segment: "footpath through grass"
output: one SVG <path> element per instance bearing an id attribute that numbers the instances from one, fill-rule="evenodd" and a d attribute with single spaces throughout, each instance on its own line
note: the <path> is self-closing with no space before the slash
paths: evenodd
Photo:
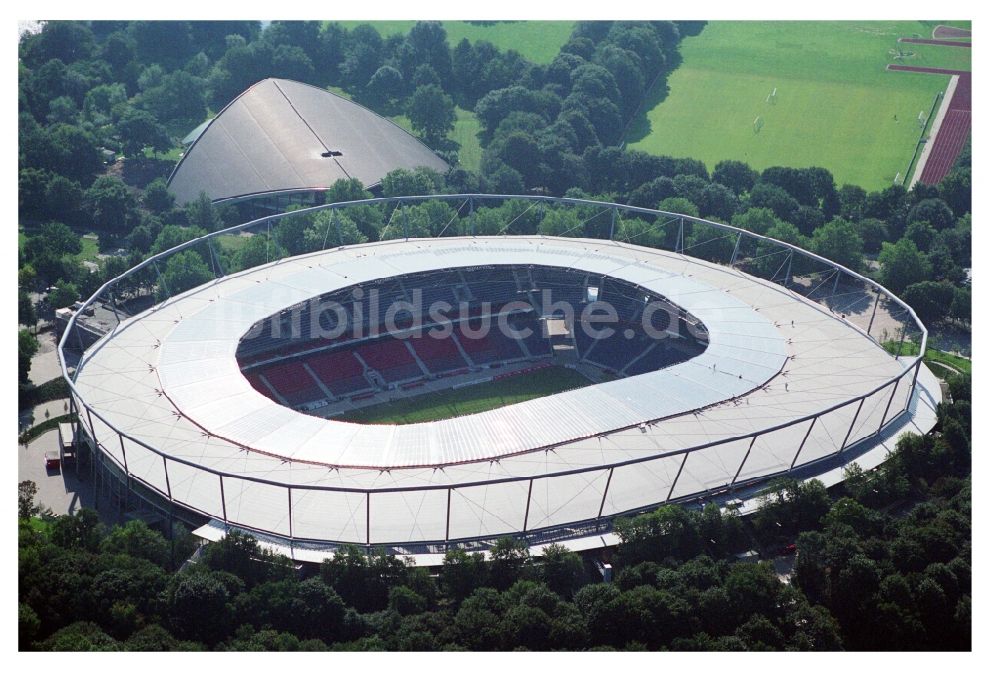
<path id="1" fill-rule="evenodd" d="M 568 41 L 576 22 L 572 21 L 492 21 L 488 22 L 442 21 L 451 47 L 466 38 L 473 44 L 479 40 L 494 43 L 501 51 L 514 50 L 533 63 L 547 64 L 553 60 L 563 45 Z M 407 34 L 416 21 L 338 21 L 350 30 L 364 23 L 372 25 L 383 38 L 396 34 Z"/>
<path id="2" fill-rule="evenodd" d="M 871 190 L 891 185 L 897 172 L 904 173 L 922 128 L 916 119 L 921 111 L 929 112 L 936 93 L 947 88 L 948 76 L 885 71 L 887 63 L 969 69 L 970 49 L 898 43 L 900 37 L 929 37 L 935 24 L 962 22 L 862 21 L 810 22 L 710 21 L 700 35 L 686 38 L 681 44 L 682 66 L 669 76 L 669 94 L 664 98 L 664 88 L 652 91 L 646 112 L 638 117 L 625 137 L 630 147 L 656 154 L 691 157 L 704 161 L 710 170 L 722 159 L 741 160 L 760 170 L 771 166 L 826 167 L 839 184 L 850 183 Z M 759 131 L 753 131 L 756 118 L 762 120 Z M 766 101 L 776 87 L 774 100 Z"/>
<path id="3" fill-rule="evenodd" d="M 347 412 L 335 419 L 351 422 L 375 424 L 407 424 L 434 421 L 477 413 L 592 384 L 589 380 L 577 372 L 567 368 L 555 366 L 503 379 L 496 381 L 477 384 L 455 390 L 451 389 L 416 396 Z"/>

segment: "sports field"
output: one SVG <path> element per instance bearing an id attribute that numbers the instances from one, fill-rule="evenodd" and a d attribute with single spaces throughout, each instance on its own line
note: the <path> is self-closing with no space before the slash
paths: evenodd
<path id="1" fill-rule="evenodd" d="M 650 93 L 647 111 L 636 118 L 626 137 L 629 147 L 657 154 L 692 157 L 704 161 L 710 170 L 722 159 L 743 160 L 758 170 L 773 166 L 828 167 L 838 184 L 851 183 L 873 190 L 891 185 L 898 171 L 904 174 L 922 129 L 916 117 L 930 109 L 936 94 L 947 86 L 948 77 L 885 71 L 889 63 L 969 70 L 971 49 L 899 43 L 899 37 L 929 37 L 937 23 L 966 27 L 970 22 L 948 21 L 918 22 L 709 22 L 700 35 L 686 38 L 681 44 L 682 65 L 669 76 L 669 96 L 662 87 Z M 770 103 L 766 99 L 777 88 L 777 94 Z M 760 117 L 759 131 L 753 127 Z"/>
<path id="2" fill-rule="evenodd" d="M 528 60 L 536 63 L 547 64 L 558 54 L 560 48 L 567 42 L 576 22 L 572 21 L 502 21 L 490 22 L 442 21 L 452 48 L 465 37 L 472 43 L 480 40 L 494 43 L 501 51 L 512 50 L 517 51 Z M 340 21 L 346 28 L 353 28 L 363 23 L 371 24 L 383 38 L 394 34 L 407 33 L 416 22 L 412 21 Z"/>
<path id="3" fill-rule="evenodd" d="M 495 381 L 477 384 L 455 390 L 450 389 L 386 403 L 347 412 L 335 419 L 361 423 L 386 424 L 404 424 L 434 421 L 477 413 L 592 384 L 576 371 L 562 367 L 554 366 Z"/>

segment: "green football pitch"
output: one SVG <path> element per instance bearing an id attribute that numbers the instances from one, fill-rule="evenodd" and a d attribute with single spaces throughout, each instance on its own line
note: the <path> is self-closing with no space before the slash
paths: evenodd
<path id="1" fill-rule="evenodd" d="M 449 43 L 453 47 L 465 37 L 472 43 L 480 40 L 494 43 L 501 51 L 512 50 L 517 51 L 528 60 L 537 63 L 546 64 L 552 61 L 559 52 L 560 48 L 568 41 L 576 22 L 572 21 L 498 21 L 494 22 L 442 21 L 447 34 Z M 340 21 L 339 23 L 351 29 L 363 23 L 371 24 L 383 38 L 396 34 L 407 33 L 416 22 L 412 21 Z"/>
<path id="2" fill-rule="evenodd" d="M 710 170 L 722 159 L 741 160 L 760 170 L 771 166 L 826 167 L 839 184 L 850 183 L 872 190 L 890 186 L 898 173 L 904 174 L 922 130 L 917 115 L 929 113 L 937 93 L 947 88 L 948 76 L 886 71 L 887 63 L 969 70 L 971 49 L 898 43 L 900 37 L 928 37 L 937 23 L 967 27 L 969 22 L 947 21 L 921 22 L 762 22 L 709 22 L 699 35 L 686 38 L 681 45 L 682 65 L 668 76 L 669 94 L 663 86 L 650 92 L 645 109 L 629 128 L 626 139 L 629 147 L 647 152 L 703 160 Z"/>
<path id="3" fill-rule="evenodd" d="M 589 380 L 574 370 L 563 367 L 554 366 L 548 368 L 513 376 L 492 382 L 481 383 L 457 389 L 449 389 L 385 403 L 377 404 L 340 415 L 335 419 L 352 422 L 376 424 L 404 424 L 434 421 L 477 413 L 592 384 Z"/>

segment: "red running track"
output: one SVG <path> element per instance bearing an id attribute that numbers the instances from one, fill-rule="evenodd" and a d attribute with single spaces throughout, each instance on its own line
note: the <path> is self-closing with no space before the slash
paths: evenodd
<path id="1" fill-rule="evenodd" d="M 919 178 L 920 182 L 930 185 L 937 184 L 947 175 L 964 146 L 971 131 L 971 72 L 890 64 L 887 69 L 902 71 L 952 75 L 958 76 L 959 80 L 948 108 L 945 112 L 935 140 Z"/>
<path id="2" fill-rule="evenodd" d="M 972 42 L 964 42 L 956 40 L 938 39 L 903 38 L 901 37 L 900 42 L 914 44 L 918 44 L 942 46 L 950 46 L 968 48 L 972 47 Z"/>
<path id="3" fill-rule="evenodd" d="M 971 30 L 957 28 L 949 26 L 939 25 L 934 28 L 932 35 L 933 38 L 971 38 Z"/>

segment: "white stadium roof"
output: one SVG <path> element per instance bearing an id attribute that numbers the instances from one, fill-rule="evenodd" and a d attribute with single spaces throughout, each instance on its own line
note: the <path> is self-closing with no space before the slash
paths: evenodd
<path id="1" fill-rule="evenodd" d="M 81 399 L 130 440 L 94 418 L 97 440 L 130 474 L 192 509 L 253 529 L 312 540 L 389 543 L 471 538 L 545 528 L 624 512 L 783 471 L 824 457 L 871 435 L 906 408 L 911 379 L 892 383 L 910 363 L 892 358 L 869 336 L 825 307 L 777 285 L 688 256 L 607 241 L 530 236 L 396 241 L 334 249 L 287 259 L 210 282 L 125 321 L 91 348 L 79 366 L 75 385 Z M 700 356 L 664 369 L 459 418 L 413 425 L 367 425 L 325 420 L 286 408 L 253 390 L 234 359 L 238 342 L 254 323 L 296 303 L 366 281 L 436 269 L 498 264 L 547 265 L 605 274 L 643 286 L 688 310 L 708 327 L 709 347 Z M 878 390 L 861 403 L 841 404 Z M 159 449 L 165 459 L 131 440 Z"/>

